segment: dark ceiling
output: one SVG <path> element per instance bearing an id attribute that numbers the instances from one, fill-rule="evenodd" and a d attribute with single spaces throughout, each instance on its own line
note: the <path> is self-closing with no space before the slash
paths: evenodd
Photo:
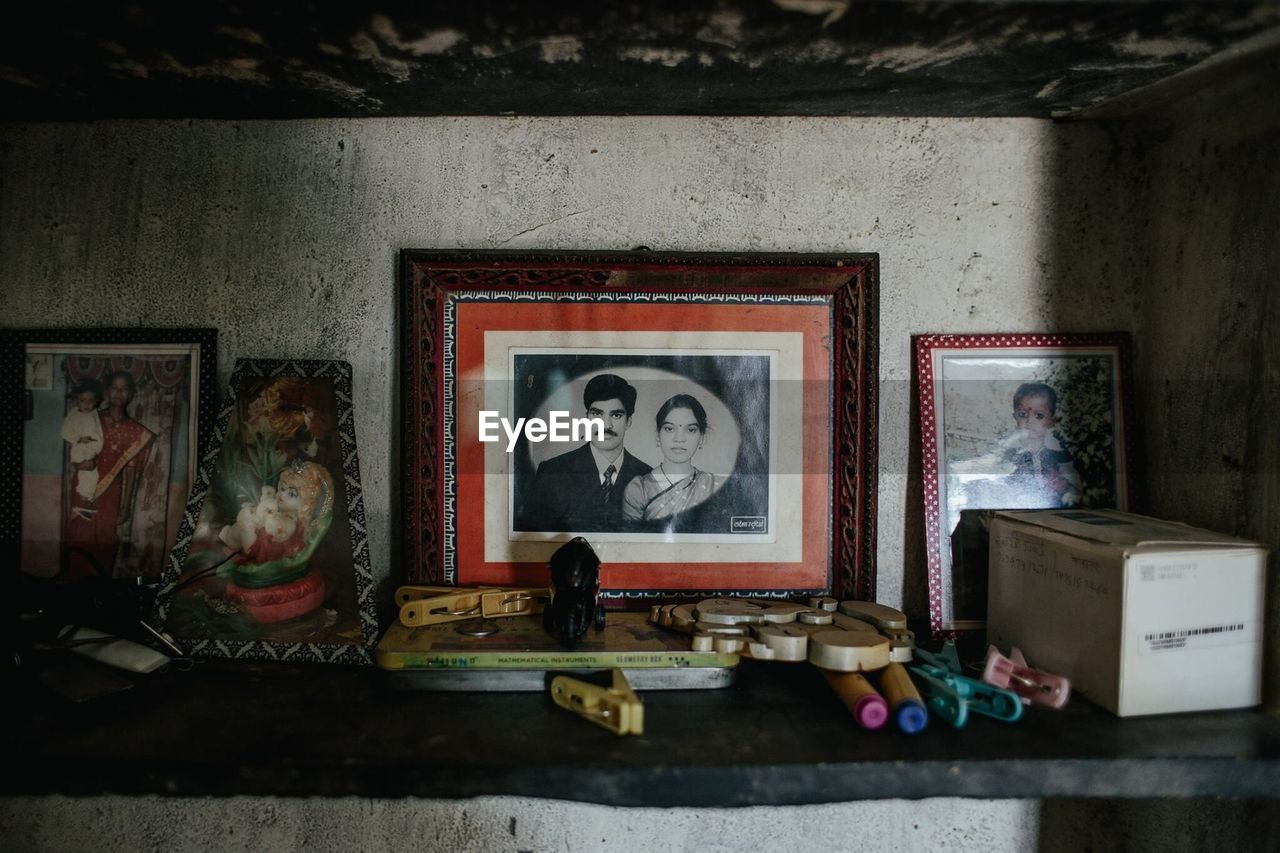
<path id="1" fill-rule="evenodd" d="M 1047 117 L 1073 114 L 1176 74 L 1224 52 L 1272 42 L 1280 27 L 1280 4 L 1206 2 L 897 2 L 893 0 L 655 0 L 651 2 L 474 0 L 470 2 L 205 4 L 155 0 L 106 1 L 82 8 L 51 2 L 8 13 L 0 39 L 0 119 L 163 117 L 263 118 L 472 114 L 966 115 Z"/>

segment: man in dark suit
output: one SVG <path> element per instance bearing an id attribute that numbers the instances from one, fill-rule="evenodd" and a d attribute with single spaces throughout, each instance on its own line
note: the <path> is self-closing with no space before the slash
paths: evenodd
<path id="1" fill-rule="evenodd" d="M 605 426 L 603 438 L 544 461 L 538 467 L 532 483 L 521 504 L 516 527 L 526 531 L 580 532 L 622 530 L 622 493 L 632 478 L 646 473 L 652 468 L 626 451 L 623 443 L 634 413 L 637 391 L 628 382 L 612 373 L 592 377 L 584 389 L 583 402 L 588 417 L 601 419 Z"/>

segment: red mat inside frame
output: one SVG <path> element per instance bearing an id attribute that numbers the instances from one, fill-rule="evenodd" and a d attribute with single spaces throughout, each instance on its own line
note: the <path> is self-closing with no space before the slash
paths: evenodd
<path id="1" fill-rule="evenodd" d="M 804 404 L 802 457 L 803 483 L 803 553 L 799 562 L 608 563 L 604 580 L 610 590 L 665 589 L 817 589 L 829 587 L 831 543 L 830 476 L 828 472 L 832 440 L 829 382 L 831 374 L 831 309 L 829 305 L 700 305 L 692 312 L 689 305 L 617 303 L 528 303 L 458 302 L 455 318 L 456 346 L 455 376 L 482 375 L 485 331 L 554 331 L 797 332 L 803 335 Z M 484 477 L 464 476 L 457 481 L 457 583 L 464 584 L 536 585 L 547 580 L 544 563 L 487 562 L 484 558 Z M 482 471 L 485 450 L 475 431 L 482 395 L 458 391 L 455 415 L 457 426 L 457 470 Z"/>

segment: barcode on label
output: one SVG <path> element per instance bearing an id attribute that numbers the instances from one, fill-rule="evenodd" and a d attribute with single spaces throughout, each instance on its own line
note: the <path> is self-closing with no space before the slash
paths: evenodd
<path id="1" fill-rule="evenodd" d="M 1147 634 L 1144 638 L 1149 641 L 1170 639 L 1220 633 L 1232 631 L 1241 631 L 1245 628 L 1243 623 L 1235 623 L 1235 624 L 1214 626 L 1204 628 L 1188 629 L 1177 631 Z"/>
<path id="2" fill-rule="evenodd" d="M 1220 645 L 1246 641 L 1250 638 L 1244 635 L 1249 624 L 1237 622 L 1217 625 L 1143 634 L 1143 650 L 1148 652 L 1181 649 L 1190 647 Z"/>

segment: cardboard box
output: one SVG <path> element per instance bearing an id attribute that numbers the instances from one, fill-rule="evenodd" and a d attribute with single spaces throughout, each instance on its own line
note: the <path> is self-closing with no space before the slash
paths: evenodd
<path id="1" fill-rule="evenodd" d="M 1110 510 L 1003 511 L 993 519 L 990 531 L 988 641 L 1007 653 L 1012 645 L 1020 648 L 1031 665 L 1069 677 L 1075 690 L 1120 716 L 1246 707 L 1260 704 L 1266 549 L 1262 545 L 1176 523 Z"/>

